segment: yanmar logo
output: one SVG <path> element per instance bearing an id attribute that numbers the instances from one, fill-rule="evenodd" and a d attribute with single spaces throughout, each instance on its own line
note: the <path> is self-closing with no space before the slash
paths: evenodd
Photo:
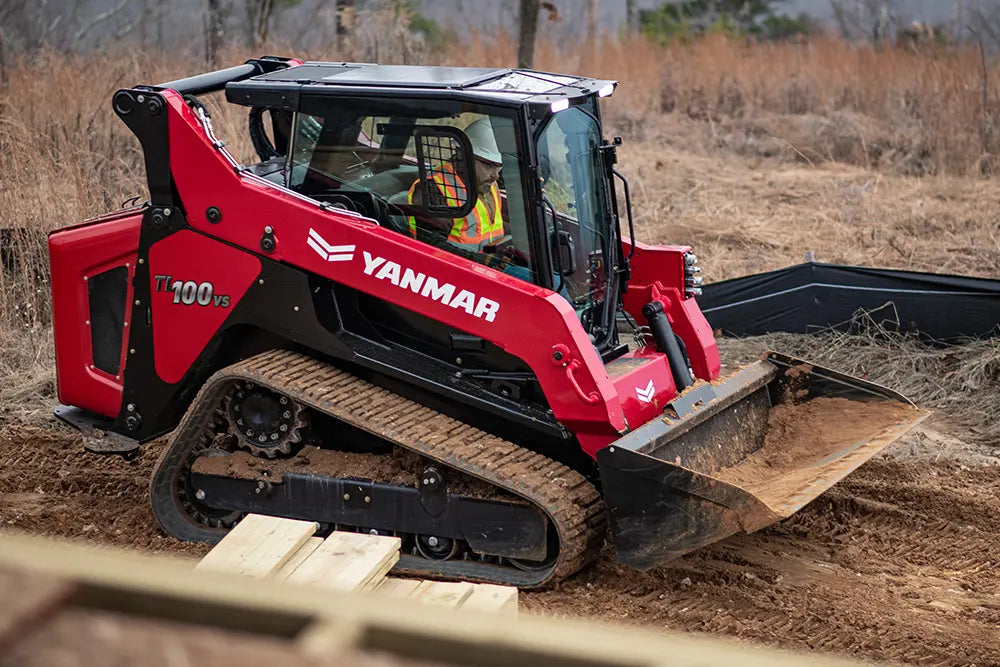
<path id="1" fill-rule="evenodd" d="M 329 262 L 346 261 L 353 259 L 355 249 L 356 245 L 343 245 L 337 246 L 329 244 L 316 230 L 310 228 L 307 243 L 320 257 Z"/>
<path id="2" fill-rule="evenodd" d="M 363 251 L 364 273 L 378 279 L 385 280 L 402 289 L 408 289 L 414 293 L 457 309 L 463 309 L 469 314 L 490 322 L 494 321 L 501 305 L 497 302 L 477 295 L 469 290 L 459 289 L 447 282 L 439 282 L 435 277 L 416 272 L 409 268 L 403 268 L 398 263 L 389 261 L 382 257 L 373 255 L 367 251 Z"/>
<path id="3" fill-rule="evenodd" d="M 636 395 L 640 402 L 651 403 L 655 394 L 655 387 L 652 379 L 651 378 L 645 388 L 635 387 Z"/>

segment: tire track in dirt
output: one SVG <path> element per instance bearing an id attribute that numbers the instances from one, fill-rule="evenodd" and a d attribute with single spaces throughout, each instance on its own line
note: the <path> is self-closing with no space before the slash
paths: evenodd
<path id="1" fill-rule="evenodd" d="M 954 463 L 909 462 L 878 459 L 867 464 L 788 521 L 757 534 L 736 537 L 649 572 L 636 573 L 617 565 L 609 548 L 596 565 L 554 591 L 523 594 L 524 607 L 530 611 L 589 616 L 598 608 L 602 616 L 644 625 L 731 635 L 792 648 L 831 651 L 868 659 L 927 665 L 999 665 L 1000 661 L 1000 477 L 996 469 L 969 469 Z"/>
<path id="2" fill-rule="evenodd" d="M 0 428 L 0 528 L 58 537 L 74 538 L 155 552 L 170 552 L 181 555 L 199 556 L 207 552 L 208 546 L 181 542 L 161 534 L 153 518 L 148 495 L 148 482 L 161 442 L 145 446 L 138 459 L 127 461 L 116 455 L 104 456 L 90 453 L 83 450 L 81 437 L 68 429 L 5 426 Z"/>
<path id="3" fill-rule="evenodd" d="M 725 635 L 791 648 L 836 652 L 867 659 L 926 665 L 1000 665 L 1000 469 L 968 468 L 953 462 L 899 461 L 876 458 L 787 521 L 754 535 L 736 537 L 643 574 L 618 566 L 609 547 L 596 564 L 549 591 L 522 593 L 522 607 L 529 611 Z M 83 452 L 79 437 L 69 431 L 7 426 L 0 430 L 0 527 L 191 556 L 203 555 L 207 546 L 179 542 L 160 534 L 149 508 L 146 483 L 161 445 L 152 444 L 133 462 Z"/>

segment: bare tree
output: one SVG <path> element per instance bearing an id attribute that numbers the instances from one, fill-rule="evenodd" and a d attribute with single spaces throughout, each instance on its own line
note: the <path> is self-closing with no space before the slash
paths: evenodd
<path id="1" fill-rule="evenodd" d="M 224 11 L 222 5 L 221 0 L 207 0 L 206 43 L 206 61 L 210 67 L 218 67 L 218 54 L 223 44 L 224 32 Z"/>
<path id="2" fill-rule="evenodd" d="M 518 56 L 518 68 L 530 69 L 533 65 L 535 41 L 537 32 L 539 5 L 539 0 L 520 0 Z"/>
<path id="3" fill-rule="evenodd" d="M 257 49 L 267 39 L 269 31 L 270 20 L 275 7 L 275 0 L 247 0 L 246 4 L 249 33 L 249 44 L 252 49 Z"/>
<path id="4" fill-rule="evenodd" d="M 638 11 L 635 0 L 626 0 L 625 7 L 626 5 L 626 24 L 628 33 L 633 33 L 637 32 L 639 27 L 638 16 Z"/>

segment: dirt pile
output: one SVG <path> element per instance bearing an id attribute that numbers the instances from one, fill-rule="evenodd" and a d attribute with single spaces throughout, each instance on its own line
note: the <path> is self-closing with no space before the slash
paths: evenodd
<path id="1" fill-rule="evenodd" d="M 796 472 L 808 468 L 816 468 L 848 451 L 855 446 L 871 441 L 896 426 L 911 420 L 918 415 L 918 411 L 907 404 L 890 401 L 860 402 L 837 397 L 820 397 L 801 403 L 782 403 L 772 408 L 769 414 L 763 446 L 745 459 L 739 465 L 723 469 L 712 475 L 727 482 L 756 492 L 780 479 L 796 477 Z M 794 486 L 796 479 L 789 479 L 784 486 Z"/>

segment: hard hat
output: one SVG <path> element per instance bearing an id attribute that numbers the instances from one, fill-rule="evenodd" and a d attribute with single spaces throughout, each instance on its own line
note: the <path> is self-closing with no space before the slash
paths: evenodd
<path id="1" fill-rule="evenodd" d="M 502 164 L 502 158 L 497 145 L 491 123 L 489 118 L 480 118 L 469 125 L 465 130 L 473 149 L 473 153 L 476 158 L 498 165 Z"/>

